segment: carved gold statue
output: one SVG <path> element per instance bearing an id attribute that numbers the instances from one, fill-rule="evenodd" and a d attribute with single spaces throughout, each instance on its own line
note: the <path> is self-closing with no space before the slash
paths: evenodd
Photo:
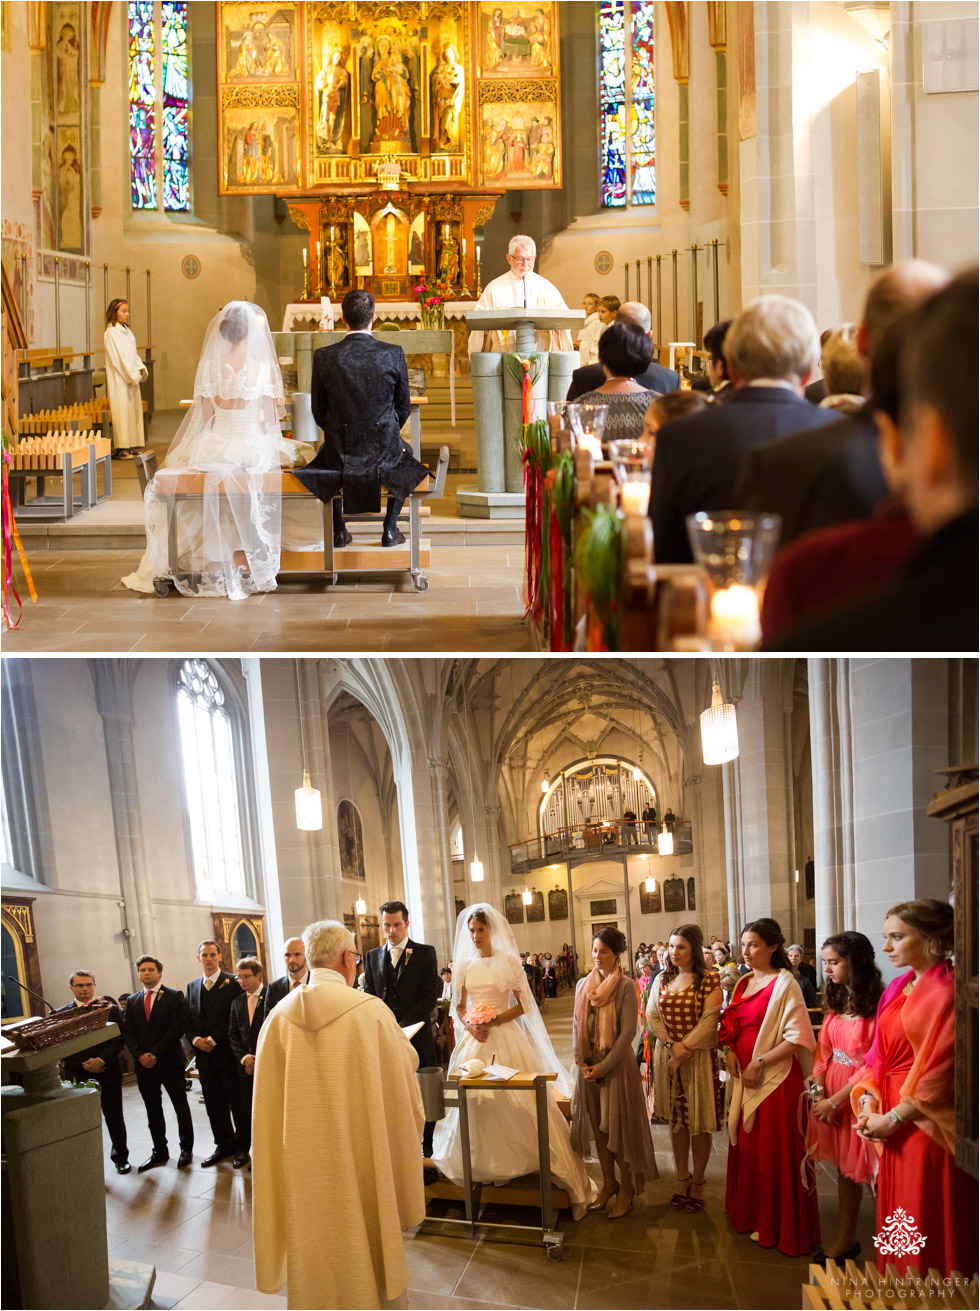
<path id="1" fill-rule="evenodd" d="M 458 61 L 455 46 L 447 45 L 431 76 L 432 102 L 432 140 L 437 149 L 454 151 L 459 149 L 459 119 L 465 93 L 465 76 L 463 67 Z"/>
<path id="2" fill-rule="evenodd" d="M 337 48 L 332 50 L 327 61 L 318 72 L 316 79 L 316 137 L 318 147 L 323 150 L 339 151 L 343 148 L 342 143 L 349 90 L 349 76 L 343 65 L 343 49 Z"/>

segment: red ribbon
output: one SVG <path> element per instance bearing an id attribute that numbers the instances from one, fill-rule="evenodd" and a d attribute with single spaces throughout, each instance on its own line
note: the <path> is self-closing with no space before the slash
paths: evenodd
<path id="1" fill-rule="evenodd" d="M 2 610 L 4 619 L 9 629 L 18 628 L 22 611 L 22 603 L 14 582 L 13 573 L 13 553 L 16 548 L 32 600 L 36 603 L 37 594 L 14 517 L 10 498 L 8 473 L 9 457 L 5 452 L 2 476 L 3 561 L 2 572 Z M 12 594 L 17 606 L 17 620 L 12 620 L 8 600 L 8 592 Z"/>
<path id="2" fill-rule="evenodd" d="M 564 651 L 568 649 L 564 634 L 565 615 L 564 545 L 561 528 L 556 514 L 553 509 L 550 521 L 550 626 L 551 650 L 556 651 Z"/>
<path id="3" fill-rule="evenodd" d="M 539 613 L 540 569 L 540 520 L 542 495 L 543 491 L 540 470 L 532 461 L 530 452 L 526 447 L 523 454 L 525 502 L 525 619 L 529 613 L 537 619 Z"/>

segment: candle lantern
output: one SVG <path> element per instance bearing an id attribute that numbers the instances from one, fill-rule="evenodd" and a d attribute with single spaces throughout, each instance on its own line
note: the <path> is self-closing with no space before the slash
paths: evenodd
<path id="1" fill-rule="evenodd" d="M 779 515 L 742 515 L 731 512 L 702 512 L 687 517 L 687 530 L 695 561 L 705 569 L 711 591 L 709 628 L 708 635 L 713 646 L 720 650 L 751 650 L 757 648 L 761 640 L 759 613 L 761 597 L 779 538 L 782 522 Z"/>

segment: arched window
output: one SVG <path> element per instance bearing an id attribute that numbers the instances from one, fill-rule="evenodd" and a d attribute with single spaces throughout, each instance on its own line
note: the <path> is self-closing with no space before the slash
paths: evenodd
<path id="1" fill-rule="evenodd" d="M 200 899 L 212 902 L 249 895 L 246 878 L 245 847 L 242 826 L 244 797 L 232 721 L 221 688 L 211 666 L 202 659 L 185 660 L 178 670 L 177 697 L 181 752 L 197 894 Z"/>
<path id="2" fill-rule="evenodd" d="M 464 860 L 464 849 L 461 823 L 458 819 L 451 830 L 450 837 L 451 860 Z"/>
<path id="3" fill-rule="evenodd" d="M 600 171 L 601 204 L 607 208 L 656 204 L 654 108 L 655 71 L 654 56 L 655 5 L 652 0 L 600 0 L 600 114 L 601 148 Z"/>
<path id="4" fill-rule="evenodd" d="M 133 209 L 158 209 L 158 193 L 162 185 L 165 211 L 185 211 L 189 210 L 188 135 L 189 86 L 188 75 L 188 0 L 128 0 L 129 65 L 130 168 Z"/>

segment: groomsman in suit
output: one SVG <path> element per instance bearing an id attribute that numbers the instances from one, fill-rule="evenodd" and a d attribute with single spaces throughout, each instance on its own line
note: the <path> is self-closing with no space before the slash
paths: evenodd
<path id="1" fill-rule="evenodd" d="M 284 953 L 287 973 L 270 984 L 265 993 L 264 1019 L 267 1019 L 278 1002 L 292 990 L 310 982 L 310 972 L 308 967 L 302 938 L 294 937 L 285 942 Z"/>
<path id="2" fill-rule="evenodd" d="M 201 1163 L 209 1167 L 239 1154 L 242 1137 L 239 1080 L 236 1060 L 228 1039 L 231 1005 L 242 992 L 235 976 L 221 969 L 220 947 L 212 940 L 204 940 L 199 945 L 197 957 L 202 967 L 203 975 L 190 981 L 186 990 L 184 1035 L 196 1051 L 196 1062 L 206 1109 L 215 1141 L 215 1151 Z"/>
<path id="3" fill-rule="evenodd" d="M 126 1044 L 135 1059 L 138 1086 L 146 1108 L 153 1149 L 151 1156 L 138 1167 L 138 1173 L 165 1164 L 169 1159 L 165 1122 L 162 1103 L 162 1089 L 166 1090 L 177 1118 L 180 1150 L 178 1169 L 191 1164 L 193 1144 L 193 1126 L 185 1086 L 185 1059 L 180 1040 L 184 1022 L 184 997 L 182 992 L 162 985 L 163 964 L 153 956 L 143 955 L 135 962 L 143 989 L 128 996 L 124 1016 Z"/>
<path id="4" fill-rule="evenodd" d="M 235 970 L 243 992 L 232 1001 L 228 1040 L 238 1064 L 239 1090 L 241 1109 L 239 1144 L 239 1153 L 232 1162 L 235 1167 L 248 1166 L 251 1143 L 251 1120 L 255 1062 L 259 1034 L 264 1016 L 265 991 L 262 981 L 262 966 L 253 956 L 240 959 Z"/>
<path id="5" fill-rule="evenodd" d="M 403 902 L 394 900 L 384 903 L 380 908 L 382 927 L 387 940 L 386 944 L 367 953 L 365 964 L 365 990 L 385 1002 L 403 1029 L 421 1021 L 422 1027 L 411 1040 L 419 1059 L 419 1068 L 438 1065 L 431 1019 L 441 991 L 435 947 L 412 941 L 409 937 L 409 913 Z M 423 1138 L 423 1156 L 431 1158 L 434 1122 L 426 1121 Z"/>
<path id="6" fill-rule="evenodd" d="M 124 1045 L 122 1033 L 124 1022 L 120 1008 L 113 1004 L 108 1014 L 108 1022 L 119 1025 L 120 1035 L 67 1057 L 63 1062 L 65 1078 L 82 1082 L 94 1079 L 98 1082 L 101 1092 L 101 1107 L 112 1145 L 110 1156 L 118 1173 L 124 1175 L 132 1171 L 128 1156 L 127 1133 L 123 1115 L 122 1076 L 119 1057 Z M 104 1000 L 95 996 L 95 979 L 90 971 L 76 969 L 69 978 L 68 985 L 74 996 L 73 1002 L 59 1008 L 59 1013 L 92 1006 Z"/>

